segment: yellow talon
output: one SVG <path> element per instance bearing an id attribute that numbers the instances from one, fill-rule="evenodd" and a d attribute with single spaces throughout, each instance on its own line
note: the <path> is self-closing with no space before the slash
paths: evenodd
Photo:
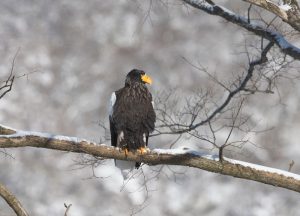
<path id="1" fill-rule="evenodd" d="M 146 153 L 150 150 L 146 147 L 140 147 L 137 151 L 139 152 L 137 153 L 144 154 Z"/>
<path id="2" fill-rule="evenodd" d="M 124 149 L 125 154 L 126 158 L 129 152 L 127 148 Z"/>

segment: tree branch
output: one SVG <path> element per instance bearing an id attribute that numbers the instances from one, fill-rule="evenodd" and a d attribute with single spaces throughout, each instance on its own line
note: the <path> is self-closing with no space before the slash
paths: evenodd
<path id="1" fill-rule="evenodd" d="M 247 18 L 242 16 L 238 15 L 224 7 L 216 4 L 207 3 L 207 1 L 201 0 L 181 0 L 184 2 L 194 7 L 212 15 L 216 15 L 221 17 L 230 22 L 238 25 L 243 28 L 276 44 L 280 49 L 284 53 L 294 58 L 295 59 L 300 60 L 300 49 L 287 41 L 282 34 L 264 27 L 256 23 L 252 22 L 249 23 Z"/>
<path id="2" fill-rule="evenodd" d="M 28 216 L 28 214 L 21 204 L 20 201 L 6 188 L 0 181 L 0 195 L 14 211 L 18 216 Z"/>
<path id="3" fill-rule="evenodd" d="M 163 164 L 185 166 L 206 170 L 206 171 L 218 173 L 244 179 L 251 180 L 288 189 L 293 191 L 300 192 L 300 176 L 289 172 L 248 163 L 227 158 L 226 157 L 222 163 L 219 160 L 217 155 L 209 155 L 194 151 L 186 148 L 182 149 L 157 149 L 143 155 L 134 152 L 130 152 L 126 155 L 120 149 L 109 146 L 103 144 L 99 145 L 95 143 L 75 137 L 58 136 L 45 133 L 18 131 L 14 130 L 14 134 L 6 135 L 0 135 L 0 148 L 8 148 L 31 147 L 50 149 L 69 152 L 89 154 L 93 156 L 113 159 L 134 161 L 141 162 L 151 165 L 156 165 Z M 0 126 L 1 131 L 11 131 L 13 130 L 4 126 Z"/>

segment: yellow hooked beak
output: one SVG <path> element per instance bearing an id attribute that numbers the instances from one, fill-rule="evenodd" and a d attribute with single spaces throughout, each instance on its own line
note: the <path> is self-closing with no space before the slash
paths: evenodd
<path id="1" fill-rule="evenodd" d="M 145 74 L 141 76 L 142 81 L 151 85 L 152 83 L 152 79 L 148 76 Z"/>

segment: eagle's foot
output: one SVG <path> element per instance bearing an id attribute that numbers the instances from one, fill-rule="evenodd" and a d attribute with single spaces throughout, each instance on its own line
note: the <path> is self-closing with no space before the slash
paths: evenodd
<path id="1" fill-rule="evenodd" d="M 137 149 L 137 152 L 141 154 L 145 154 L 146 153 L 149 151 L 149 148 L 145 147 L 139 147 L 141 148 Z"/>
<path id="2" fill-rule="evenodd" d="M 124 148 L 124 151 L 126 158 L 127 156 L 129 152 L 130 151 L 126 148 Z"/>

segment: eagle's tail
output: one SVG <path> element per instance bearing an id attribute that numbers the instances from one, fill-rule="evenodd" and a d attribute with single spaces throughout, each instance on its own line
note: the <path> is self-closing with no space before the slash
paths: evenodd
<path id="1" fill-rule="evenodd" d="M 128 179 L 131 176 L 133 171 L 134 171 L 135 164 L 136 163 L 131 161 L 115 160 L 115 166 L 119 168 L 123 177 L 124 180 Z"/>
<path id="2" fill-rule="evenodd" d="M 138 169 L 141 165 L 141 163 L 140 162 L 136 162 L 135 164 L 135 168 Z"/>

